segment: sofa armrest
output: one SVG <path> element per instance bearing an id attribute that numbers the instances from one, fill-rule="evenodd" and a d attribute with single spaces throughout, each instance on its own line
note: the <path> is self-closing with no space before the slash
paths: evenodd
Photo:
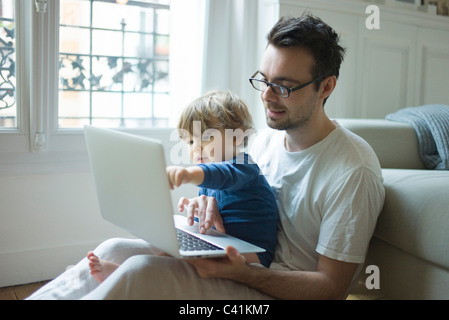
<path id="1" fill-rule="evenodd" d="M 426 168 L 420 157 L 419 152 L 418 138 L 414 129 L 410 125 L 402 123 L 381 119 L 335 119 L 341 126 L 346 128 L 358 135 L 368 142 L 374 150 L 379 159 L 382 168 L 411 169 L 424 169 Z"/>

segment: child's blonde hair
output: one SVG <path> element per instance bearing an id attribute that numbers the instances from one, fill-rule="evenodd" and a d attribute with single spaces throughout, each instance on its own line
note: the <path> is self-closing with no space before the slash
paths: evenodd
<path id="1" fill-rule="evenodd" d="M 243 100 L 236 95 L 229 91 L 216 90 L 208 93 L 201 97 L 196 99 L 187 106 L 183 111 L 178 124 L 178 130 L 182 139 L 184 130 L 193 135 L 194 120 L 201 123 L 201 134 L 208 129 L 240 129 L 244 131 L 253 129 L 253 123 L 252 118 L 246 105 Z"/>

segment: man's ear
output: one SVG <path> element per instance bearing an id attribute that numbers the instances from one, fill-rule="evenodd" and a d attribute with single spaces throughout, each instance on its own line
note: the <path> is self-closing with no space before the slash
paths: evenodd
<path id="1" fill-rule="evenodd" d="M 328 76 L 330 77 L 326 77 L 321 83 L 320 86 L 320 90 L 321 94 L 320 95 L 320 99 L 324 99 L 328 98 L 333 91 L 335 89 L 337 80 L 336 76 Z"/>

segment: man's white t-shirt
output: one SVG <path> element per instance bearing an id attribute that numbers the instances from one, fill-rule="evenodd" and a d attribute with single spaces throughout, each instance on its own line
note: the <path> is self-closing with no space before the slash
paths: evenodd
<path id="1" fill-rule="evenodd" d="M 368 246 L 375 227 L 378 216 L 383 206 L 385 192 L 381 170 L 378 159 L 371 147 L 363 139 L 337 124 L 336 128 L 322 141 L 300 152 L 288 152 L 285 148 L 285 132 L 271 129 L 262 130 L 252 142 L 250 153 L 266 177 L 276 196 L 279 213 L 278 243 L 275 253 L 275 258 L 270 267 L 276 269 L 312 271 L 316 270 L 319 254 L 337 260 L 354 263 L 363 263 L 366 255 Z"/>

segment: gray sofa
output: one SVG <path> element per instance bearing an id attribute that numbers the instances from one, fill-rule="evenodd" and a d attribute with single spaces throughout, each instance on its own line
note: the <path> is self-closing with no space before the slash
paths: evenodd
<path id="1" fill-rule="evenodd" d="M 449 170 L 426 170 L 419 154 L 417 135 L 411 125 L 385 120 L 337 119 L 339 123 L 365 139 L 374 149 L 382 166 L 386 195 L 384 207 L 379 217 L 377 226 L 369 248 L 366 265 L 376 265 L 379 269 L 381 295 L 388 299 L 449 299 Z"/>

